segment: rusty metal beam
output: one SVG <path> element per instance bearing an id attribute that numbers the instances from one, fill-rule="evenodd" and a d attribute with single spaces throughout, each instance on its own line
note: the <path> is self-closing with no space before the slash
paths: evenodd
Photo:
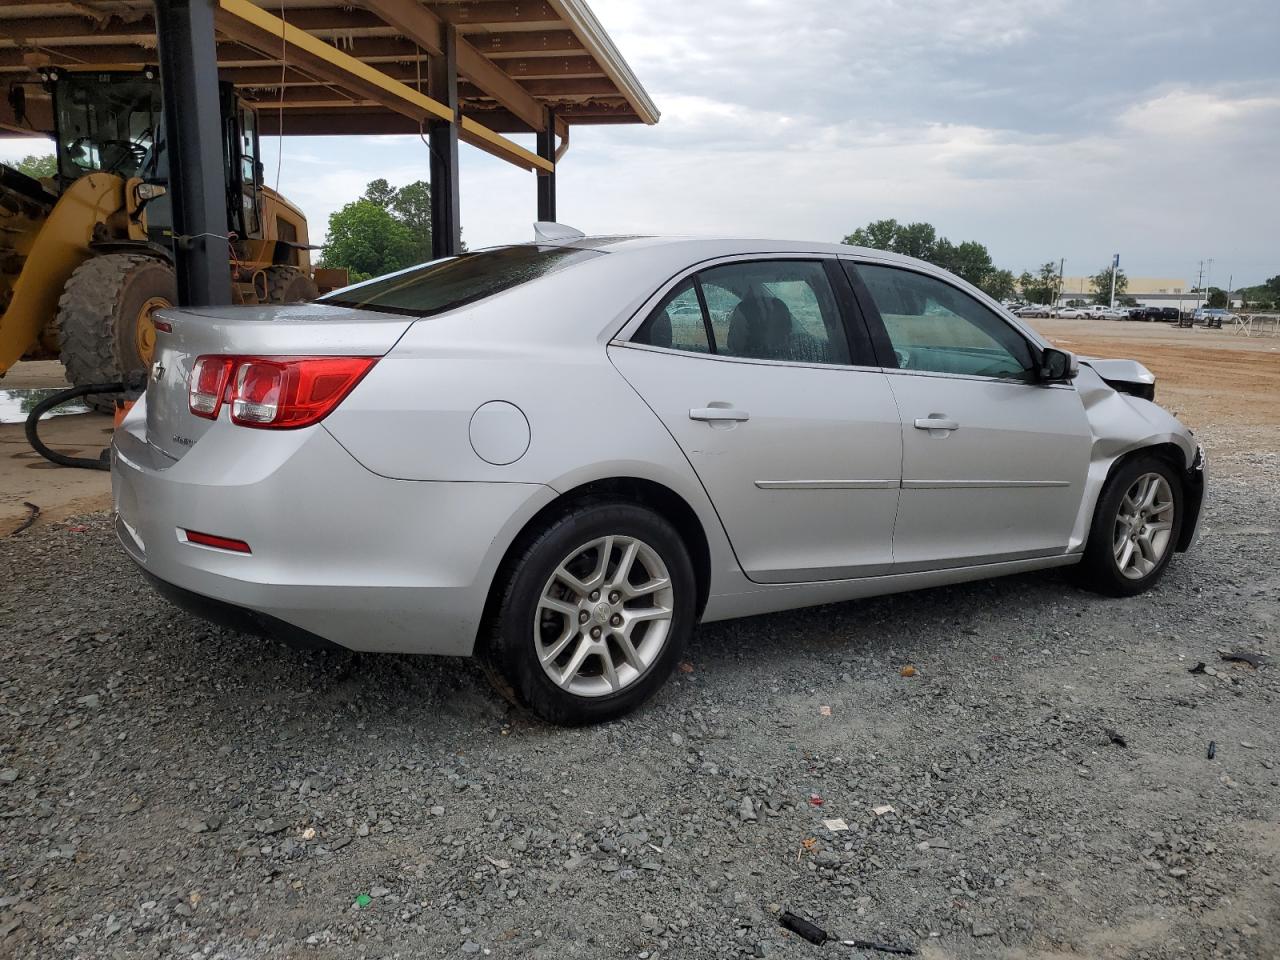
<path id="1" fill-rule="evenodd" d="M 496 24 L 526 24 L 536 22 L 559 24 L 561 19 L 557 11 L 549 4 L 540 0 L 478 0 L 478 2 L 444 3 L 436 5 L 435 9 L 442 19 L 460 27 L 473 26 L 492 26 Z"/>

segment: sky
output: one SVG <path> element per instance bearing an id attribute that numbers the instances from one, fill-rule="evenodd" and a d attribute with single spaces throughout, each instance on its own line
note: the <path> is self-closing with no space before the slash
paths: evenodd
<path id="1" fill-rule="evenodd" d="M 558 175 L 558 219 L 589 233 L 711 234 L 834 241 L 873 219 L 926 220 L 951 240 L 986 243 L 997 265 L 1019 272 L 1065 257 L 1065 274 L 1091 274 L 1108 265 L 1114 252 L 1129 275 L 1197 279 L 1201 260 L 1214 260 L 1205 283 L 1249 285 L 1280 273 L 1280 9 L 1275 0 L 793 0 L 592 0 L 591 6 L 663 114 L 658 125 L 575 127 Z M 287 196 L 303 208 L 318 238 L 331 212 L 360 195 L 366 182 L 380 176 L 397 185 L 427 177 L 428 151 L 418 137 L 295 138 L 263 140 L 266 178 Z M 463 145 L 461 191 L 463 236 L 471 247 L 531 239 L 536 205 L 534 176 Z M 29 145 L 0 140 L 0 160 L 30 152 Z"/>

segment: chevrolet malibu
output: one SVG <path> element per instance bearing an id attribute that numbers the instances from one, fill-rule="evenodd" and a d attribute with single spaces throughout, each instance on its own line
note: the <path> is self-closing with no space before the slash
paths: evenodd
<path id="1" fill-rule="evenodd" d="M 932 265 L 883 252 L 836 245 L 715 239 L 590 237 L 544 225 L 537 240 L 443 259 L 337 291 L 311 305 L 175 310 L 159 316 L 157 350 L 145 395 L 115 434 L 112 463 L 116 525 L 122 546 L 163 594 L 208 618 L 297 643 L 399 653 L 477 655 L 502 694 L 555 723 L 604 721 L 633 709 L 663 685 L 698 623 L 1068 565 L 1090 589 L 1122 597 L 1148 589 L 1194 540 L 1204 491 L 1204 455 L 1189 431 L 1154 402 L 1154 377 L 1134 361 L 1078 359 L 1054 347 L 975 288 Z"/>

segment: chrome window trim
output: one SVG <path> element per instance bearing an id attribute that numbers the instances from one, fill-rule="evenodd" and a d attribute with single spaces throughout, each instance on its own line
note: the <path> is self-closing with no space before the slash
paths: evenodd
<path id="1" fill-rule="evenodd" d="M 974 375 L 922 370 L 906 370 L 899 368 L 880 367 L 881 372 L 889 376 L 909 376 L 973 381 L 1039 389 L 1064 389 L 1075 391 L 1075 383 L 1043 383 L 1036 381 Z"/>
<path id="2" fill-rule="evenodd" d="M 629 341 L 614 340 L 608 346 L 703 360 L 765 366 L 774 366 L 822 370 L 840 370 L 858 372 L 884 372 L 882 368 L 872 365 L 865 366 L 845 364 L 815 363 L 802 361 L 788 361 L 741 357 L 692 351 L 675 348 L 661 347 Z"/>

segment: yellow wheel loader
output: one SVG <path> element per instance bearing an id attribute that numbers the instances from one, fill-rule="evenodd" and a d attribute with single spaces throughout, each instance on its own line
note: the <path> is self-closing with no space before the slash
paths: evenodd
<path id="1" fill-rule="evenodd" d="M 165 142 L 160 82 L 155 69 L 132 72 L 79 72 L 47 67 L 41 75 L 52 96 L 57 167 L 54 177 L 37 180 L 0 163 L 0 377 L 19 359 L 62 359 L 69 380 L 76 385 L 121 381 L 149 368 L 155 344 L 154 312 L 176 302 L 176 283 L 171 250 L 174 241 L 171 208 L 166 188 L 170 164 Z M 286 303 L 310 300 L 320 292 L 311 266 L 306 217 L 263 183 L 255 109 L 223 83 L 221 105 L 233 303 Z M 345 271 L 318 271 L 326 290 L 346 284 Z M 88 398 L 97 409 L 110 410 L 115 398 L 107 395 Z"/>

